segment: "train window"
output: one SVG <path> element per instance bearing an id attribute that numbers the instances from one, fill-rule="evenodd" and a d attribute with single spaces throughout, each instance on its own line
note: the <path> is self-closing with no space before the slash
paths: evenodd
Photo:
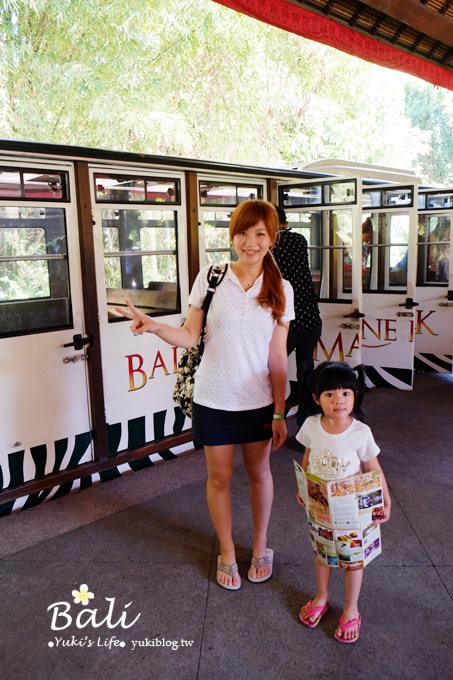
<path id="1" fill-rule="evenodd" d="M 401 291 L 407 287 L 407 262 L 409 231 L 409 215 L 405 213 L 370 212 L 364 214 L 362 226 L 362 286 L 364 292 L 381 292 L 393 290 Z"/>
<path id="2" fill-rule="evenodd" d="M 235 258 L 234 252 L 230 245 L 229 232 L 229 224 L 231 212 L 203 211 L 203 224 L 206 264 L 214 264 L 223 262 Z"/>
<path id="3" fill-rule="evenodd" d="M 180 204 L 179 191 L 179 182 L 176 180 L 166 180 L 146 179 L 146 200 L 148 203 L 165 204 Z"/>
<path id="4" fill-rule="evenodd" d="M 258 199 L 262 198 L 262 187 L 258 185 L 224 184 L 220 184 L 216 182 L 206 182 L 204 181 L 199 183 L 199 198 L 201 206 L 228 206 L 235 207 L 240 203 L 248 199 Z"/>
<path id="5" fill-rule="evenodd" d="M 96 190 L 96 201 L 108 203 L 123 203 L 168 204 L 180 204 L 180 189 L 178 180 L 135 176 L 128 176 L 100 174 L 95 174 L 94 178 Z"/>
<path id="6" fill-rule="evenodd" d="M 0 294 L 2 300 L 11 301 L 48 297 L 50 293 L 50 285 L 47 268 L 47 261 L 39 258 L 45 257 L 46 250 L 45 233 L 44 229 L 27 227 L 23 228 L 9 227 L 4 227 L 1 232 L 2 248 L 2 253 L 8 253 L 6 262 L 2 256 L 2 268 L 4 272 L 1 280 L 5 283 Z M 26 276 L 23 275 L 22 266 L 26 264 Z M 15 267 L 11 266 L 14 261 Z"/>
<path id="7" fill-rule="evenodd" d="M 295 207 L 300 207 L 308 205 L 322 205 L 322 186 L 319 184 L 304 184 L 302 185 L 289 186 L 281 187 L 280 196 L 280 204 L 286 208 Z"/>
<path id="8" fill-rule="evenodd" d="M 23 173 L 23 196 L 28 199 L 50 200 L 54 199 L 58 200 L 63 198 L 63 188 L 65 185 L 60 174 L 48 173 L 41 173 L 37 175 L 36 173 Z"/>
<path id="9" fill-rule="evenodd" d="M 324 203 L 327 205 L 339 204 L 356 203 L 356 180 L 351 181 L 342 181 L 330 182 L 324 185 Z"/>
<path id="10" fill-rule="evenodd" d="M 285 208 L 323 205 L 334 205 L 356 203 L 356 180 L 335 180 L 335 181 L 311 183 L 305 183 L 298 185 L 287 185 L 279 187 L 279 201 Z"/>
<path id="11" fill-rule="evenodd" d="M 304 236 L 307 242 L 310 270 L 316 293 L 319 294 L 321 275 L 321 265 L 320 261 L 321 257 L 320 244 L 320 229 L 319 212 L 309 212 L 297 213 L 287 212 L 286 214 L 289 228 L 295 233 L 299 233 Z"/>
<path id="12" fill-rule="evenodd" d="M 288 223 L 293 231 L 303 234 L 307 240 L 311 272 L 316 294 L 322 300 L 338 300 L 350 297 L 351 291 L 352 261 L 352 211 L 348 209 L 338 210 L 312 210 L 300 212 L 287 212 Z"/>
<path id="13" fill-rule="evenodd" d="M 413 187 L 407 187 L 405 188 L 401 188 L 397 190 L 384 190 L 382 193 L 382 202 L 384 207 L 401 205 L 402 206 L 409 206 L 413 205 Z"/>
<path id="14" fill-rule="evenodd" d="M 66 241 L 65 210 L 55 208 L 38 208 L 13 206 L 0 208 L 0 279 L 2 283 L 0 291 L 0 337 L 67 327 L 73 323 L 69 293 L 69 280 Z"/>
<path id="15" fill-rule="evenodd" d="M 325 242 L 329 247 L 323 249 L 323 258 L 324 262 L 323 279 L 321 291 L 321 296 L 331 300 L 342 299 L 351 295 L 352 289 L 352 238 L 353 230 L 352 213 L 348 210 L 336 210 L 324 213 L 324 221 L 329 220 L 324 229 L 324 236 Z"/>
<path id="16" fill-rule="evenodd" d="M 405 187 L 397 187 L 389 189 L 377 188 L 364 188 L 362 194 L 362 203 L 363 207 L 378 208 L 383 207 L 412 206 L 414 198 L 414 190 L 412 186 Z"/>
<path id="17" fill-rule="evenodd" d="M 10 169 L 4 168 L 0 175 L 0 199 L 14 199 L 18 198 L 30 200 L 43 200 L 47 201 L 62 200 L 69 200 L 69 195 L 67 172 L 46 171 L 38 170 L 34 171 L 18 169 Z"/>
<path id="18" fill-rule="evenodd" d="M 102 209 L 102 221 L 104 252 L 104 265 L 109 321 L 121 319 L 115 311 L 115 306 L 123 306 L 125 296 L 146 313 L 156 316 L 180 312 L 179 290 L 177 280 L 177 216 L 174 211 L 164 210 L 137 210 L 128 209 Z"/>
<path id="19" fill-rule="evenodd" d="M 419 215 L 418 252 L 418 264 L 417 281 L 418 285 L 430 284 L 435 285 L 447 285 L 449 280 L 450 239 L 451 229 L 451 223 L 450 216 L 439 214 Z"/>
<path id="20" fill-rule="evenodd" d="M 17 198 L 22 196 L 22 185 L 21 174 L 19 171 L 7 170 L 2 170 L 0 177 L 0 198 Z"/>
<path id="21" fill-rule="evenodd" d="M 380 190 L 376 190 L 364 189 L 362 195 L 362 203 L 363 207 L 377 207 L 375 208 L 381 207 L 381 194 Z"/>
<path id="22" fill-rule="evenodd" d="M 419 193 L 418 206 L 420 210 L 430 210 L 451 209 L 453 206 L 453 194 L 450 190 L 449 192 L 433 192 L 425 193 L 423 192 Z"/>

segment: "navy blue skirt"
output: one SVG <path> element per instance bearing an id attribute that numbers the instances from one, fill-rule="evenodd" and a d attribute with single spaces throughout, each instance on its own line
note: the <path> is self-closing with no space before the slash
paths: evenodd
<path id="1" fill-rule="evenodd" d="M 233 444 L 249 443 L 268 440 L 272 438 L 272 420 L 274 409 L 273 404 L 257 409 L 241 411 L 228 411 L 213 409 L 194 403 L 192 411 L 192 431 L 195 448 L 200 448 L 205 445 L 214 446 Z"/>

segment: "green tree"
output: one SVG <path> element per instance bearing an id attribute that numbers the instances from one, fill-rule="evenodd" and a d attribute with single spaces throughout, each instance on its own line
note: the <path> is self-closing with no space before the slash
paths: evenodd
<path id="1" fill-rule="evenodd" d="M 424 132 L 426 143 L 417 150 L 416 160 L 419 164 L 423 175 L 427 181 L 443 183 L 451 183 L 453 176 L 453 102 L 448 92 L 442 89 L 432 87 L 428 88 L 415 84 L 409 84 L 406 89 L 406 107 L 407 115 L 415 128 Z"/>
<path id="2" fill-rule="evenodd" d="M 0 8 L 0 133 L 3 137 L 208 159 L 254 165 L 298 165 L 322 157 L 339 157 L 351 160 L 407 167 L 416 165 L 417 149 L 421 143 L 430 146 L 433 140 L 405 115 L 403 77 L 325 46 L 308 41 L 232 11 L 209 0 L 61 0 L 4 0 Z"/>

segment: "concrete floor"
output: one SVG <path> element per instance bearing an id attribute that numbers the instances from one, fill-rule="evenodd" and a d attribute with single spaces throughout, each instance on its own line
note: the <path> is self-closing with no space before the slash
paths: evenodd
<path id="1" fill-rule="evenodd" d="M 228 592 L 215 584 L 215 566 L 218 548 L 206 508 L 203 452 L 191 452 L 173 460 L 0 519 L 0 675 L 3 680 L 130 680 L 304 680 L 378 678 L 385 680 L 447 680 L 453 677 L 453 531 L 450 524 L 453 513 L 453 382 L 449 376 L 417 375 L 412 393 L 380 388 L 367 393 L 363 410 L 382 450 L 381 461 L 393 496 L 392 520 L 383 527 L 383 553 L 366 568 L 360 605 L 363 622 L 360 640 L 355 645 L 341 645 L 332 638 L 342 606 L 342 573 L 332 575 L 331 609 L 317 629 L 311 630 L 298 623 L 299 608 L 313 593 L 313 571 L 303 512 L 296 504 L 292 457 L 301 458 L 295 442 L 290 438 L 286 447 L 271 454 L 276 494 L 268 544 L 275 550 L 274 576 L 267 584 L 250 584 L 245 577 L 250 559 L 251 524 L 246 479 L 238 456 L 233 487 L 235 534 L 243 586 L 238 592 Z M 94 596 L 86 607 L 74 603 L 72 593 L 84 583 Z M 290 434 L 295 433 L 294 419 L 289 419 Z"/>

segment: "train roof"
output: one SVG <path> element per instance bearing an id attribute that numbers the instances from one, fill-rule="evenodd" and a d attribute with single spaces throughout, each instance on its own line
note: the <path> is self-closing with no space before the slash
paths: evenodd
<path id="1" fill-rule="evenodd" d="M 124 151 L 85 147 L 6 139 L 0 139 L 0 154 L 14 157 L 27 158 L 39 157 L 40 159 L 47 158 L 51 159 L 82 160 L 93 162 L 113 162 L 118 164 L 137 165 L 151 165 L 155 167 L 202 171 L 216 173 L 232 173 L 290 179 L 306 179 L 322 177 L 326 177 L 326 172 L 291 168 L 280 168 L 227 163 L 218 161 L 148 154 L 137 152 Z"/>

